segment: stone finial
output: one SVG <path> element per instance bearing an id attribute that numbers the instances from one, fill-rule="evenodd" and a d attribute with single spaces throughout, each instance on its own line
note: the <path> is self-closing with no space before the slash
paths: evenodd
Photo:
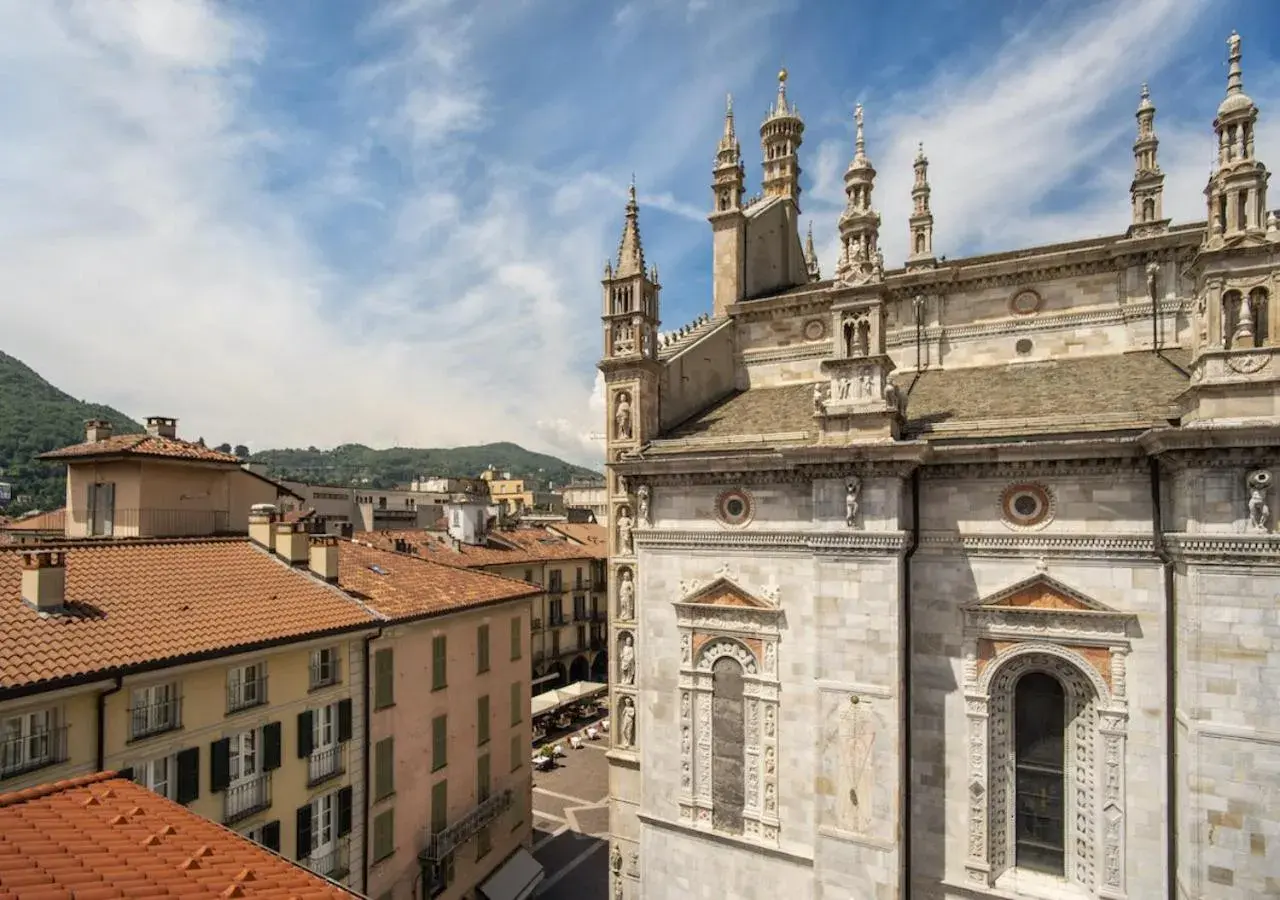
<path id="1" fill-rule="evenodd" d="M 645 273 L 645 264 L 638 222 L 638 204 L 634 173 L 628 192 L 623 232 L 620 239 L 617 266 L 614 275 L 621 277 Z"/>
<path id="2" fill-rule="evenodd" d="M 864 119 L 863 105 L 859 102 L 855 107 L 854 120 L 855 118 L 855 161 L 865 161 L 866 157 L 865 150 Z"/>

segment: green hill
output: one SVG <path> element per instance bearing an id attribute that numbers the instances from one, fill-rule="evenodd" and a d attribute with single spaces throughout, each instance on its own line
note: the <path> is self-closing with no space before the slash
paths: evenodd
<path id="1" fill-rule="evenodd" d="M 366 482 L 376 488 L 390 488 L 424 475 L 457 476 L 477 476 L 491 465 L 500 472 L 510 472 L 513 477 L 525 478 L 544 486 L 550 483 L 560 486 L 568 483 L 573 476 L 601 478 L 599 473 L 566 462 L 555 457 L 530 451 L 509 441 L 477 446 L 440 449 L 393 448 L 378 451 L 359 444 L 342 445 L 331 450 L 305 449 L 268 450 L 253 454 L 249 461 L 266 465 L 269 473 L 274 478 L 340 485 Z"/>
<path id="2" fill-rule="evenodd" d="M 106 418 L 118 432 L 142 432 L 143 427 L 115 409 L 78 400 L 52 385 L 18 359 L 0 352 L 0 467 L 4 468 L 0 480 L 12 484 L 13 501 L 5 511 L 12 514 L 36 508 L 51 509 L 65 504 L 65 465 L 34 461 L 38 454 L 84 440 L 84 420 L 92 418 Z"/>

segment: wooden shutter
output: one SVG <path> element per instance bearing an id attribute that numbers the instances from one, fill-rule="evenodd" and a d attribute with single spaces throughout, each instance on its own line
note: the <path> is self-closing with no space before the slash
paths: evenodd
<path id="1" fill-rule="evenodd" d="M 339 701 L 338 706 L 338 742 L 344 742 L 349 741 L 352 736 L 352 700 L 348 698 Z"/>
<path id="2" fill-rule="evenodd" d="M 394 672 L 392 651 L 389 647 L 375 651 L 375 683 L 374 688 L 375 708 L 383 708 L 394 704 L 394 684 L 393 680 Z"/>
<path id="3" fill-rule="evenodd" d="M 520 769 L 523 762 L 524 750 L 520 734 L 514 734 L 511 738 L 510 750 L 511 760 L 511 771 L 514 772 Z"/>
<path id="4" fill-rule="evenodd" d="M 511 685 L 510 694 L 511 716 L 511 725 L 519 724 L 522 720 L 522 713 L 521 709 L 522 701 L 521 683 L 517 682 Z"/>
<path id="5" fill-rule="evenodd" d="M 100 493 L 99 501 L 102 505 L 103 511 L 103 534 L 109 536 L 113 535 L 114 509 L 114 483 L 107 483 L 102 485 L 102 489 Z"/>
<path id="6" fill-rule="evenodd" d="M 447 683 L 447 644 L 445 635 L 440 635 L 433 638 L 432 685 L 433 690 L 444 688 Z"/>
<path id="7" fill-rule="evenodd" d="M 490 666 L 490 629 L 488 624 L 483 624 L 478 627 L 477 634 L 477 647 L 478 673 L 483 673 L 488 671 Z"/>
<path id="8" fill-rule="evenodd" d="M 447 765 L 447 715 L 441 715 L 434 718 L 432 724 L 432 771 L 439 769 Z"/>
<path id="9" fill-rule="evenodd" d="M 477 743 L 481 746 L 487 743 L 490 738 L 490 701 L 488 695 L 483 695 L 477 699 Z"/>
<path id="10" fill-rule="evenodd" d="M 437 834 L 447 826 L 447 780 L 442 780 L 432 785 L 431 802 L 431 829 L 433 834 Z"/>
<path id="11" fill-rule="evenodd" d="M 280 850 L 280 824 L 279 820 L 275 820 L 262 825 L 262 845 L 268 849 L 278 853 Z"/>
<path id="12" fill-rule="evenodd" d="M 199 747 L 192 747 L 180 751 L 176 757 L 176 791 L 175 796 L 176 802 L 185 805 L 197 799 L 199 795 Z"/>
<path id="13" fill-rule="evenodd" d="M 490 772 L 490 754 L 484 754 L 478 758 L 477 765 L 477 801 L 482 802 L 489 798 L 491 781 Z"/>
<path id="14" fill-rule="evenodd" d="M 281 724 L 278 720 L 266 724 L 263 728 L 263 770 L 272 771 L 281 767 L 282 745 Z"/>
<path id="15" fill-rule="evenodd" d="M 297 714 L 297 732 L 298 758 L 307 758 L 313 750 L 313 713 L 310 709 Z"/>
<path id="16" fill-rule="evenodd" d="M 388 737 L 377 742 L 375 746 L 375 800 L 379 800 L 394 792 L 394 737 Z"/>
<path id="17" fill-rule="evenodd" d="M 307 859 L 311 853 L 312 806 L 308 804 L 298 808 L 296 812 L 296 851 L 295 858 L 300 861 Z"/>
<path id="18" fill-rule="evenodd" d="M 211 755 L 210 790 L 214 793 L 224 790 L 230 782 L 229 754 L 230 738 L 224 738 L 217 741 L 212 742 L 210 747 Z"/>
<path id="19" fill-rule="evenodd" d="M 337 831 L 339 837 L 348 835 L 352 828 L 352 809 L 353 787 L 347 786 L 338 791 L 337 800 Z"/>
<path id="20" fill-rule="evenodd" d="M 522 618 L 517 616 L 511 620 L 511 632 L 510 636 L 511 650 L 511 660 L 518 660 L 521 658 L 522 646 Z"/>

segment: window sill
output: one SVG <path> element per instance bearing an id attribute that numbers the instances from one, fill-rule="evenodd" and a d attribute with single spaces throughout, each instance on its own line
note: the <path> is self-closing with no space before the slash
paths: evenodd
<path id="1" fill-rule="evenodd" d="M 160 728 L 135 735 L 131 735 L 126 742 L 129 745 L 137 744 L 155 737 L 170 734 L 184 730 L 184 726 L 180 724 Z"/>
<path id="2" fill-rule="evenodd" d="M 310 685 L 307 693 L 312 694 L 342 685 L 342 681 L 332 681 L 332 682 Z"/>
<path id="3" fill-rule="evenodd" d="M 394 848 L 382 856 L 376 856 L 371 860 L 370 865 L 375 866 L 380 864 L 395 857 L 398 849 Z"/>
<path id="4" fill-rule="evenodd" d="M 373 707 L 373 711 L 377 712 L 392 708 L 396 705 L 394 701 L 382 704 L 375 704 Z"/>
<path id="5" fill-rule="evenodd" d="M 447 762 L 436 766 L 438 765 L 433 765 L 430 771 L 433 774 L 447 768 Z"/>
<path id="6" fill-rule="evenodd" d="M 394 798 L 396 794 L 395 789 L 383 795 L 373 797 L 372 802 L 374 804 L 378 804 L 386 800 Z"/>
<path id="7" fill-rule="evenodd" d="M 229 717 L 243 713 L 263 708 L 269 705 L 266 700 L 226 709 L 225 717 Z"/>
<path id="8" fill-rule="evenodd" d="M 432 686 L 431 693 L 435 693 L 441 691 L 446 690 L 448 686 L 447 684 Z"/>

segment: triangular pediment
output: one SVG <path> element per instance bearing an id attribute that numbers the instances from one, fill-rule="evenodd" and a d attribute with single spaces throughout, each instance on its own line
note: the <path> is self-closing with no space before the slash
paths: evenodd
<path id="1" fill-rule="evenodd" d="M 966 609 L 973 611 L 988 610 L 1042 612 L 1048 611 L 1105 614 L 1120 614 L 1116 610 L 1044 574 L 1037 574 L 1031 577 L 967 605 Z"/>
<path id="2" fill-rule="evenodd" d="M 682 599 L 680 603 L 704 606 L 728 607 L 772 610 L 776 608 L 774 604 L 748 591 L 727 576 L 719 576 L 707 584 L 697 588 Z"/>

